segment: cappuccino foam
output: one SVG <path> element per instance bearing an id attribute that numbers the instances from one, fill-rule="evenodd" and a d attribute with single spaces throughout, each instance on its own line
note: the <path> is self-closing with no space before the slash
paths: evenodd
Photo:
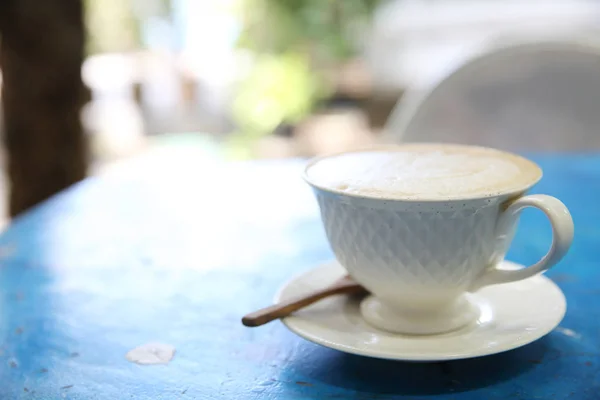
<path id="1" fill-rule="evenodd" d="M 360 196 L 404 200 L 446 200 L 470 197 L 483 197 L 523 190 L 537 181 L 541 176 L 541 171 L 536 164 L 519 156 L 492 149 L 472 146 L 429 144 L 411 144 L 364 151 L 346 153 L 323 158 L 308 167 L 306 176 L 311 183 L 321 188 Z"/>

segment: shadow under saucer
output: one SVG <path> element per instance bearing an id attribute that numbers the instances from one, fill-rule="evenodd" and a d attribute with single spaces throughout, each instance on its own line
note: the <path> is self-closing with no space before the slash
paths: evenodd
<path id="1" fill-rule="evenodd" d="M 467 391 L 485 387 L 514 378 L 534 368 L 541 363 L 552 341 L 551 337 L 546 337 L 523 347 L 506 352 L 477 358 L 439 362 L 407 362 L 379 359 L 345 353 L 303 342 L 294 350 L 295 358 L 289 361 L 282 375 L 284 382 L 286 375 L 298 377 L 302 376 L 312 384 L 320 383 L 353 392 L 418 396 L 448 394 Z"/>

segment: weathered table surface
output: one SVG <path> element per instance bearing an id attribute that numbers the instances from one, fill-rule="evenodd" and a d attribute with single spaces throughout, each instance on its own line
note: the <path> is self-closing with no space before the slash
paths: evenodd
<path id="1" fill-rule="evenodd" d="M 576 224 L 576 238 L 571 252 L 559 266 L 547 274 L 561 286 L 568 300 L 568 311 L 561 327 L 543 339 L 521 349 L 479 359 L 429 364 L 392 362 L 349 355 L 309 343 L 291 334 L 278 322 L 256 329 L 244 328 L 239 321 L 242 314 L 269 303 L 279 286 L 291 276 L 332 258 L 321 227 L 312 193 L 300 179 L 301 161 L 228 164 L 187 153 L 163 166 L 159 160 L 85 181 L 19 218 L 0 238 L 0 399 L 214 399 L 317 399 L 336 398 L 351 399 L 434 398 L 447 399 L 597 399 L 600 392 L 600 226 L 600 155 L 572 156 L 545 155 L 534 157 L 545 169 L 545 177 L 535 190 L 558 196 L 570 207 Z M 550 239 L 549 225 L 539 212 L 526 212 L 508 259 L 520 262 L 533 262 L 546 250 Z M 169 365 L 141 366 L 128 362 L 124 356 L 129 349 L 152 340 L 176 346 L 176 355 Z"/>

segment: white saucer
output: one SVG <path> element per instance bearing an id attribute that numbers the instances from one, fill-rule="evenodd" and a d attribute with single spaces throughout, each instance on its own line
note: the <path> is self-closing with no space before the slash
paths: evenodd
<path id="1" fill-rule="evenodd" d="M 480 306 L 481 315 L 477 322 L 454 332 L 427 336 L 410 336 L 394 334 L 378 330 L 365 322 L 361 316 L 359 307 L 360 297 L 336 296 L 321 301 L 284 319 L 284 323 L 291 331 L 308 340 L 321 345 L 349 353 L 379 358 L 410 361 L 437 361 L 477 357 L 502 352 L 523 346 L 536 340 L 547 334 L 559 324 L 566 312 L 566 300 L 560 289 L 546 277 L 540 275 L 519 282 L 486 287 L 475 294 L 476 302 Z M 347 272 L 336 262 L 331 262 L 304 273 L 285 284 L 276 297 L 276 302 L 297 296 L 328 285 L 343 276 Z M 505 261 L 501 267 L 508 269 L 520 268 L 519 265 Z"/>

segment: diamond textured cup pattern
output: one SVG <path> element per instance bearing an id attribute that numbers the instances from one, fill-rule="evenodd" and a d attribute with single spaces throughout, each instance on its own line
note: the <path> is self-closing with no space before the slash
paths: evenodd
<path id="1" fill-rule="evenodd" d="M 371 292 L 360 304 L 361 314 L 366 322 L 379 329 L 402 334 L 438 334 L 458 329 L 476 321 L 481 313 L 477 300 L 480 289 L 490 285 L 505 284 L 530 278 L 544 272 L 559 262 L 569 250 L 574 234 L 573 220 L 567 208 L 559 199 L 543 194 L 526 195 L 530 188 L 541 178 L 542 172 L 538 166 L 517 155 L 490 150 L 515 165 L 522 173 L 515 182 L 495 185 L 491 180 L 489 190 L 476 195 L 468 191 L 461 193 L 463 185 L 444 180 L 444 187 L 454 185 L 451 196 L 433 195 L 427 191 L 406 197 L 401 193 L 369 190 L 371 175 L 378 189 L 390 179 L 398 177 L 393 170 L 383 172 L 387 158 L 375 158 L 383 164 L 374 163 L 375 169 L 366 164 L 362 170 L 360 156 L 351 167 L 341 161 L 337 171 L 335 155 L 317 158 L 308 164 L 304 177 L 316 195 L 328 241 L 336 257 L 357 282 Z M 552 225 L 552 242 L 548 251 L 539 261 L 522 269 L 506 270 L 499 267 L 513 239 L 521 212 L 529 207 L 542 211 Z M 465 157 L 487 150 L 463 145 Z M 441 171 L 461 172 L 453 163 L 446 165 L 440 160 Z M 328 158 L 328 164 L 312 173 L 313 166 Z M 446 144 L 436 144 L 432 149 L 444 153 Z M 446 179 L 437 175 L 437 160 L 433 164 L 435 179 Z M 414 168 L 429 168 L 425 161 Z M 348 190 L 365 186 L 365 192 Z M 389 151 L 396 151 L 403 146 L 390 146 Z M 357 185 L 344 187 L 346 180 Z M 437 185 L 438 181 L 432 180 L 430 185 Z M 410 152 L 413 145 L 407 145 Z"/>
<path id="2" fill-rule="evenodd" d="M 492 259 L 500 261 L 503 255 L 497 254 L 496 225 L 499 206 L 497 202 L 490 203 L 487 207 L 471 206 L 467 203 L 449 205 L 443 209 L 418 211 L 387 208 L 372 208 L 367 206 L 341 202 L 334 196 L 324 195 L 316 192 L 326 233 L 333 251 L 341 264 L 368 289 L 384 301 L 403 308 L 417 300 L 421 309 L 426 302 L 433 307 L 439 307 L 440 303 L 453 300 L 468 289 L 470 284 L 489 264 Z"/>

